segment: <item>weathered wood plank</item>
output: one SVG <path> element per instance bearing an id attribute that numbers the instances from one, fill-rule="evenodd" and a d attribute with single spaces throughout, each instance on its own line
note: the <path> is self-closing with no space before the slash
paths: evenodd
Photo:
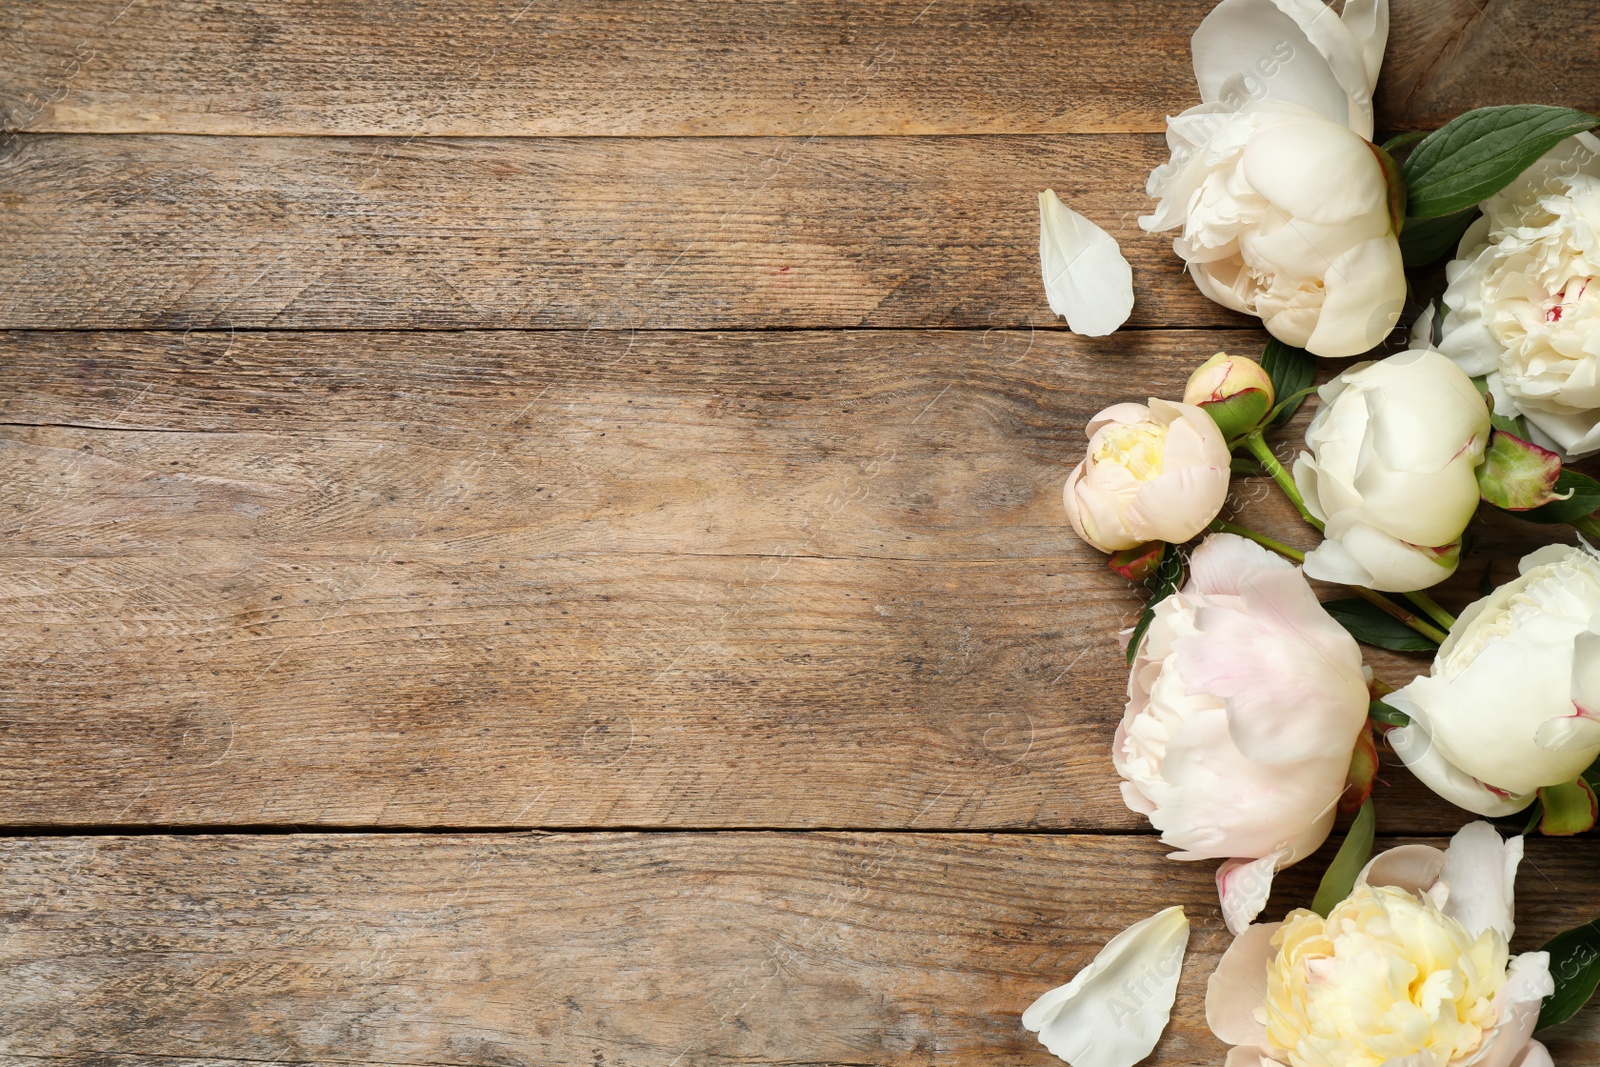
<path id="1" fill-rule="evenodd" d="M 1151 132 L 1198 99 L 1188 61 L 1188 37 L 1211 6 L 1210 0 L 1086 0 L 1047 4 L 974 0 L 894 0 L 866 5 L 840 0 L 781 3 L 485 2 L 437 6 L 241 2 L 237 3 L 20 0 L 0 8 L 0 39 L 9 43 L 0 89 L 0 125 L 44 132 L 528 136 L 815 135 Z M 1582 9 L 1513 0 L 1395 3 L 1392 38 L 1378 104 L 1388 128 L 1432 128 L 1471 106 L 1525 100 L 1600 107 L 1600 83 L 1589 60 L 1600 44 L 1594 23 Z"/>
<path id="2" fill-rule="evenodd" d="M 1600 110 L 1600 77 L 1592 58 L 1600 51 L 1600 27 L 1590 12 L 1573 5 L 1551 5 L 1528 0 L 1430 0 L 1424 3 L 1399 2 L 1392 5 L 1392 38 L 1376 100 L 1380 115 L 1394 128 L 1434 129 L 1466 110 L 1490 105 L 1520 103 L 1556 104 L 1593 111 Z"/>
<path id="3" fill-rule="evenodd" d="M 1177 0 L 1142 6 L 1107 0 L 1054 4 L 997 3 L 992 0 L 901 0 L 864 5 L 843 0 L 797 3 L 681 3 L 477 2 L 441 8 L 357 3 L 237 3 L 225 9 L 199 2 L 126 5 L 126 0 L 84 3 L 27 0 L 0 11 L 0 37 L 11 42 L 0 93 L 9 126 L 61 132 L 287 133 L 614 136 L 1149 132 L 1174 101 L 1195 93 L 1187 61 L 1187 35 L 1209 7 L 1207 0 Z"/>
<path id="4" fill-rule="evenodd" d="M 737 834 L 709 835 L 152 837 L 9 840 L 0 843 L 8 935 L 0 944 L 8 996 L 0 999 L 0 1051 L 18 1064 L 57 1058 L 144 1066 L 158 1061 L 489 1065 L 601 1063 L 661 1067 L 679 1063 L 908 1065 L 1054 1063 L 1017 1019 L 1032 998 L 1069 978 L 1114 932 L 1164 906 L 1183 903 L 1194 926 L 1173 1022 L 1151 1065 L 1216 1067 L 1225 1051 L 1203 1024 L 1204 983 L 1226 943 L 1208 865 L 1170 863 L 1151 839 L 973 835 Z M 1589 917 L 1580 894 L 1600 857 L 1591 841 L 1532 841 L 1517 889 L 1519 948 Z M 1553 1045 L 1559 1063 L 1594 1063 L 1600 1040 L 1592 1008 Z M 1283 877 L 1272 915 L 1309 900 L 1321 858 Z"/>
<path id="5" fill-rule="evenodd" d="M 0 474 L 9 490 L 0 501 L 0 708 L 0 822 L 16 825 L 844 826 L 1138 828 L 1119 800 L 1106 756 L 1126 677 L 1115 634 L 1135 617 L 1138 598 L 1064 527 L 1058 493 L 1090 413 L 1118 397 L 1177 394 L 1189 368 L 1217 347 L 1254 350 L 1260 333 L 1145 332 L 1094 342 L 1057 332 L 598 333 L 0 333 Z M 1236 503 L 1251 524 L 1303 545 L 1306 532 L 1264 483 L 1241 481 Z M 1396 829 L 1448 829 L 1459 816 L 1395 773 Z M 1511 559 L 1544 532 L 1504 523 L 1486 528 L 1479 552 Z M 1416 661 L 1375 656 L 1379 676 L 1403 683 Z"/>
<path id="6" fill-rule="evenodd" d="M 1135 268 L 1135 326 L 1248 324 L 1198 295 L 1164 237 L 1142 233 L 1135 219 L 1149 208 L 1143 177 L 1166 153 L 1156 137 L 985 138 L 460 140 L 28 136 L 17 138 L 5 162 L 0 223 L 0 327 L 75 328 L 213 327 L 350 328 L 1016 326 L 1052 322 L 1039 277 L 1036 192 L 1048 186 L 1117 235 Z"/>

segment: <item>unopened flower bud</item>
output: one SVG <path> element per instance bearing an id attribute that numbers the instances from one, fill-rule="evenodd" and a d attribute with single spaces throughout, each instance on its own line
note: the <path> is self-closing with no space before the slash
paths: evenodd
<path id="1" fill-rule="evenodd" d="M 1230 440 L 1256 429 L 1266 418 L 1276 401 L 1273 385 L 1267 372 L 1254 360 L 1219 352 L 1196 369 L 1190 376 L 1182 402 L 1200 407 L 1211 415 L 1225 436 Z"/>

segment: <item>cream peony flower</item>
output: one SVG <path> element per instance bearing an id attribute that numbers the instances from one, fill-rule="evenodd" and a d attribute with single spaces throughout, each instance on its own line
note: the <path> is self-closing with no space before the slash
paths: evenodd
<path id="1" fill-rule="evenodd" d="M 1480 492 L 1475 476 L 1492 431 L 1487 407 L 1469 378 L 1437 352 L 1412 351 L 1352 367 L 1318 390 L 1321 404 L 1305 435 L 1310 452 L 1300 454 L 1294 465 L 1294 479 L 1311 513 L 1326 523 L 1324 541 L 1305 558 L 1305 573 L 1313 578 L 1389 591 L 1413 591 L 1427 588 L 1449 577 L 1458 564 L 1461 535 L 1479 506 Z"/>
<path id="2" fill-rule="evenodd" d="M 1182 230 L 1173 243 L 1203 294 L 1229 308 L 1258 317 L 1273 336 L 1322 356 L 1353 356 L 1370 350 L 1390 332 L 1401 313 L 1406 286 L 1385 171 L 1370 140 L 1373 130 L 1371 100 L 1389 28 L 1386 0 L 1348 0 L 1340 17 L 1318 0 L 1222 0 L 1195 32 L 1191 46 L 1202 103 L 1167 121 L 1171 161 L 1153 170 L 1146 191 L 1161 203 L 1139 223 L 1148 231 Z"/>
<path id="3" fill-rule="evenodd" d="M 1538 442 L 1576 456 L 1600 451 L 1600 139 L 1586 133 L 1564 141 L 1510 185 L 1481 205 L 1483 214 L 1465 234 L 1447 271 L 1446 308 L 1437 348 L 1473 376 L 1485 376 L 1500 415 L 1525 415 Z M 1431 310 L 1416 325 L 1413 344 L 1427 345 L 1434 328 Z"/>
<path id="4" fill-rule="evenodd" d="M 1436 792 L 1460 807 L 1491 818 L 1511 814 L 1531 804 L 1539 788 L 1573 782 L 1600 754 L 1600 559 L 1587 549 L 1556 545 L 1533 552 L 1520 562 L 1521 575 L 1463 611 L 1436 656 L 1430 675 L 1419 677 L 1384 700 L 1410 717 L 1412 724 L 1389 732 L 1390 744 L 1415 775 Z"/>
<path id="5" fill-rule="evenodd" d="M 1067 479 L 1063 497 L 1069 520 L 1080 537 L 1103 552 L 1115 552 L 1154 540 L 1183 543 L 1202 531 L 1222 509 L 1229 486 L 1231 455 L 1215 421 L 1199 408 L 1152 398 L 1148 406 L 1126 402 L 1102 410 L 1087 426 L 1088 453 Z"/>
<path id="6" fill-rule="evenodd" d="M 1274 873 L 1313 852 L 1327 838 L 1369 704 L 1360 652 L 1353 638 L 1323 610 L 1297 568 L 1257 545 L 1229 533 L 1209 536 L 1192 554 L 1189 584 L 1159 604 L 1133 661 L 1126 709 L 1112 747 L 1127 806 L 1147 816 L 1179 859 L 1232 859 L 1218 875 L 1219 892 L 1230 929 L 1242 929 L 1264 906 Z"/>
<path id="7" fill-rule="evenodd" d="M 1207 986 L 1207 1021 L 1219 1038 L 1233 1045 L 1228 1067 L 1533 1067 L 1549 1063 L 1547 1051 L 1531 1037 L 1542 998 L 1554 990 L 1547 952 L 1510 956 L 1512 884 L 1522 853 L 1521 837 L 1503 843 L 1493 827 L 1481 822 L 1462 828 L 1445 852 L 1421 845 L 1402 846 L 1378 856 L 1361 875 L 1353 892 L 1326 917 L 1298 909 L 1285 922 L 1249 927 L 1229 948 Z"/>

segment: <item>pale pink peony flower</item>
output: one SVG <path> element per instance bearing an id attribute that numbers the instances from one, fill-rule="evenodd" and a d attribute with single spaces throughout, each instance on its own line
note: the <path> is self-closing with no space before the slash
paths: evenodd
<path id="1" fill-rule="evenodd" d="M 1323 610 L 1298 568 L 1243 538 L 1215 533 L 1194 550 L 1187 586 L 1158 604 L 1132 666 L 1126 712 L 1115 736 L 1113 758 L 1127 806 L 1147 816 L 1179 859 L 1230 859 L 1217 876 L 1224 914 L 1232 930 L 1242 929 L 1264 906 L 1274 873 L 1316 851 L 1331 830 L 1357 740 L 1366 720 L 1369 697 L 1359 650 L 1353 638 Z"/>

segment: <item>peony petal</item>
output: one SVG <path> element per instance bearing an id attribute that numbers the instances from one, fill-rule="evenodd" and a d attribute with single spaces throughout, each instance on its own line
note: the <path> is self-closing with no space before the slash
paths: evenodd
<path id="1" fill-rule="evenodd" d="M 1185 590 L 1210 595 L 1238 596 L 1241 582 L 1258 570 L 1292 569 L 1292 564 L 1256 543 L 1235 534 L 1218 533 L 1208 536 L 1192 553 L 1189 564 L 1189 582 Z"/>
<path id="2" fill-rule="evenodd" d="M 1517 1059 L 1513 1061 L 1511 1067 L 1555 1067 L 1554 1062 L 1547 1048 L 1540 1042 L 1536 1040 L 1530 1040 Z"/>
<path id="3" fill-rule="evenodd" d="M 1522 811 L 1536 798 L 1536 793 L 1506 795 L 1492 790 L 1449 762 L 1432 742 L 1428 733 L 1417 719 L 1416 706 L 1404 697 L 1404 689 L 1386 696 L 1386 702 L 1411 716 L 1414 720 L 1410 726 L 1389 730 L 1387 741 L 1412 773 L 1437 794 L 1461 808 L 1489 818 L 1503 817 Z"/>
<path id="4" fill-rule="evenodd" d="M 1208 981 L 1205 1005 L 1207 1024 L 1218 1039 L 1231 1045 L 1264 1046 L 1267 1042 L 1266 1027 L 1254 1014 L 1266 1002 L 1268 970 L 1276 952 L 1271 943 L 1282 923 L 1251 925 L 1238 934 L 1225 952 L 1216 969 Z"/>
<path id="5" fill-rule="evenodd" d="M 1068 984 L 1045 993 L 1022 1014 L 1024 1028 L 1038 1033 L 1041 1042 L 1051 1053 L 1075 1067 L 1130 1067 L 1151 1054 L 1170 1018 L 1191 927 L 1181 907 L 1171 907 L 1137 923 L 1116 935 Z"/>
<path id="6" fill-rule="evenodd" d="M 1554 982 L 1549 970 L 1549 954 L 1545 952 L 1529 952 L 1513 957 L 1509 962 L 1505 984 L 1495 996 L 1495 1005 L 1499 1012 L 1499 1023 L 1489 1040 L 1473 1062 L 1473 1067 L 1513 1067 L 1526 1053 L 1536 1027 L 1542 999 L 1554 992 Z"/>
<path id="7" fill-rule="evenodd" d="M 1115 240 L 1108 233 L 1062 203 L 1052 189 L 1039 194 L 1041 222 L 1040 255 L 1045 290 L 1051 311 L 1065 318 L 1071 331 L 1086 336 L 1106 336 L 1120 327 L 1128 318 L 1134 302 L 1131 269 Z"/>
<path id="8" fill-rule="evenodd" d="M 1426 894 L 1438 881 L 1445 862 L 1445 852 L 1431 846 L 1415 844 L 1398 846 L 1373 857 L 1357 877 L 1356 884 L 1377 887 L 1390 886 L 1420 895 Z"/>
<path id="9" fill-rule="evenodd" d="M 1592 620 L 1589 631 L 1578 634 L 1574 641 L 1571 699 L 1580 713 L 1600 714 L 1600 633 L 1594 632 Z"/>
<path id="10" fill-rule="evenodd" d="M 1195 30 L 1191 45 L 1194 70 L 1203 101 L 1237 111 L 1253 100 L 1306 107 L 1369 138 L 1372 131 L 1371 102 L 1361 105 L 1352 97 L 1366 94 L 1366 72 L 1361 50 L 1347 28 L 1335 30 L 1319 22 L 1301 0 L 1284 0 L 1282 5 L 1266 0 L 1222 0 Z M 1322 49 L 1329 46 L 1340 53 L 1337 71 Z M 1342 30 L 1345 44 L 1331 45 Z M 1340 21 L 1329 11 L 1329 22 Z M 1319 38 L 1316 45 L 1308 32 Z"/>
<path id="11" fill-rule="evenodd" d="M 1377 72 L 1369 69 L 1366 52 L 1369 45 L 1356 37 L 1351 22 L 1335 17 L 1331 9 L 1320 0 L 1273 0 L 1278 7 L 1293 18 L 1322 56 L 1349 98 L 1351 113 L 1349 125 L 1361 136 L 1371 140 L 1373 124 L 1372 92 L 1376 85 Z M 1386 20 L 1382 30 L 1387 35 Z M 1378 59 L 1381 68 L 1381 52 Z M 1378 30 L 1376 23 L 1371 29 Z"/>
<path id="12" fill-rule="evenodd" d="M 1523 854 L 1524 839 L 1519 835 L 1505 841 L 1490 824 L 1478 820 L 1457 831 L 1445 852 L 1439 879 L 1448 886 L 1448 897 L 1443 911 L 1463 924 L 1474 939 L 1487 929 L 1497 930 L 1508 942 L 1514 934 L 1514 879 Z"/>
<path id="13" fill-rule="evenodd" d="M 1393 592 L 1409 592 L 1432 587 L 1452 575 L 1459 563 L 1458 546 L 1440 546 L 1443 552 L 1417 547 L 1360 520 L 1358 511 L 1348 510 L 1337 514 L 1328 522 L 1324 541 L 1305 556 L 1304 573 L 1311 578 Z"/>
<path id="14" fill-rule="evenodd" d="M 1230 735 L 1243 755 L 1267 764 L 1285 764 L 1350 752 L 1366 716 L 1369 695 L 1361 668 L 1361 654 L 1353 638 L 1326 613 L 1297 569 L 1263 570 L 1246 578 L 1239 587 L 1243 610 L 1212 604 L 1201 605 L 1196 614 L 1197 634 L 1176 641 L 1180 675 L 1190 687 L 1222 698 L 1228 710 Z"/>
<path id="15" fill-rule="evenodd" d="M 1535 735 L 1535 742 L 1539 747 L 1556 752 L 1573 752 L 1591 750 L 1600 746 L 1600 722 L 1586 714 L 1553 717 L 1540 724 Z"/>
<path id="16" fill-rule="evenodd" d="M 1141 487 L 1126 512 L 1125 519 L 1129 534 L 1139 543 L 1156 540 L 1181 544 L 1200 534 L 1220 512 L 1226 501 L 1231 472 L 1227 466 L 1209 467 L 1191 465 L 1162 473 Z"/>
<path id="17" fill-rule="evenodd" d="M 1266 1049 L 1256 1046 L 1235 1046 L 1229 1050 L 1222 1067 L 1286 1067 L 1280 1061 L 1273 1059 Z"/>
<path id="18" fill-rule="evenodd" d="M 1368 92 L 1374 89 L 1378 81 L 1389 32 L 1389 0 L 1346 0 L 1341 17 L 1360 50 L 1366 72 Z"/>
<path id="19" fill-rule="evenodd" d="M 1258 859 L 1229 859 L 1219 869 L 1216 877 L 1221 908 L 1227 928 L 1235 935 L 1242 934 L 1262 911 L 1269 897 L 1275 873 L 1286 854 L 1280 851 Z"/>
<path id="20" fill-rule="evenodd" d="M 1388 197 L 1384 174 L 1368 143 L 1341 124 L 1298 121 L 1264 126 L 1247 144 L 1242 159 L 1243 176 L 1260 195 L 1293 220 L 1285 230 L 1303 232 L 1303 223 L 1321 226 L 1339 226 L 1380 213 Z M 1328 261 L 1325 257 L 1317 266 L 1325 266 Z"/>
<path id="21" fill-rule="evenodd" d="M 1334 257 L 1325 275 L 1326 292 L 1316 327 L 1305 347 L 1315 355 L 1334 358 L 1361 355 L 1384 341 L 1400 318 L 1406 293 L 1404 269 L 1397 239 L 1392 235 L 1371 238 Z"/>

